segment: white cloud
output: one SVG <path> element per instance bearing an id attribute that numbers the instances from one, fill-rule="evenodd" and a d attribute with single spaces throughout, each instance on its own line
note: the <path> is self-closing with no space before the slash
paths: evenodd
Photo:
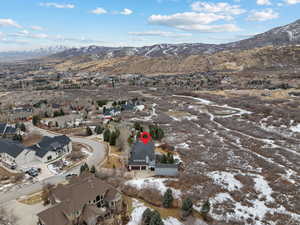
<path id="1" fill-rule="evenodd" d="M 124 8 L 123 11 L 120 12 L 120 14 L 125 15 L 130 15 L 134 12 L 130 9 L 126 8 Z"/>
<path id="2" fill-rule="evenodd" d="M 172 32 L 160 31 L 156 30 L 158 31 L 153 31 L 137 32 L 129 32 L 130 35 L 139 36 L 152 36 L 169 37 L 189 37 L 193 35 L 189 33 L 176 33 Z"/>
<path id="3" fill-rule="evenodd" d="M 10 34 L 8 36 L 12 37 L 16 37 L 18 38 L 20 37 L 25 38 L 40 39 L 47 39 L 49 36 L 46 34 L 41 33 L 35 34 L 37 33 L 31 33 L 27 30 L 23 30 L 16 33 Z"/>
<path id="4" fill-rule="evenodd" d="M 63 9 L 61 8 L 66 8 L 71 9 L 75 8 L 75 5 L 73 4 L 61 4 L 53 2 L 43 2 L 45 3 L 40 3 L 40 6 L 51 7 L 58 8 Z"/>
<path id="5" fill-rule="evenodd" d="M 234 24 L 212 25 L 207 25 L 220 20 L 229 20 L 234 19 L 228 15 L 220 15 L 213 13 L 205 13 L 187 12 L 184 13 L 179 13 L 171 15 L 154 15 L 150 16 L 148 20 L 150 24 L 160 25 L 177 28 L 178 29 L 189 31 L 214 32 L 226 32 L 224 31 L 231 32 L 237 31 L 240 29 Z"/>
<path id="6" fill-rule="evenodd" d="M 272 9 L 264 9 L 266 10 L 256 11 L 257 10 L 252 11 L 250 15 L 249 15 L 247 19 L 250 21 L 263 21 L 275 19 L 279 17 L 279 14 Z"/>
<path id="7" fill-rule="evenodd" d="M 258 0 L 255 2 L 259 5 L 271 5 L 271 4 L 270 0 Z"/>
<path id="8" fill-rule="evenodd" d="M 246 11 L 239 6 L 241 5 L 230 5 L 229 3 L 223 2 L 216 3 L 206 2 L 202 2 L 198 1 L 191 4 L 191 7 L 193 11 L 202 12 L 215 13 L 229 15 L 239 15 L 245 13 Z"/>
<path id="9" fill-rule="evenodd" d="M 296 4 L 300 3 L 300 0 L 285 0 L 286 3 L 290 5 Z"/>
<path id="10" fill-rule="evenodd" d="M 220 20 L 231 20 L 232 18 L 233 17 L 223 15 L 219 15 L 212 13 L 203 13 L 189 12 L 185 12 L 183 13 L 178 13 L 170 15 L 154 15 L 150 16 L 148 20 L 150 24 L 164 25 L 174 27 L 182 25 L 201 24 L 207 24 Z"/>
<path id="11" fill-rule="evenodd" d="M 0 28 L 1 26 L 5 27 L 3 26 L 12 27 L 20 28 L 23 26 L 21 26 L 16 22 L 14 20 L 7 18 L 3 18 L 5 19 L 0 19 Z"/>
<path id="12" fill-rule="evenodd" d="M 97 8 L 93 10 L 92 9 L 91 13 L 99 15 L 102 14 L 106 14 L 107 12 L 105 9 L 101 8 Z"/>
<path id="13" fill-rule="evenodd" d="M 30 29 L 34 30 L 39 31 L 43 30 L 43 27 L 37 26 L 31 26 Z"/>

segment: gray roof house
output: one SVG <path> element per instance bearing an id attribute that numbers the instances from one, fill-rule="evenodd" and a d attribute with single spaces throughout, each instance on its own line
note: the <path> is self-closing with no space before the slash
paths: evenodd
<path id="1" fill-rule="evenodd" d="M 60 135 L 62 136 L 58 136 L 52 137 L 46 136 L 37 144 L 29 147 L 28 149 L 35 151 L 36 156 L 42 160 L 42 161 L 47 162 L 55 159 L 58 158 L 66 153 L 71 152 L 72 150 L 72 146 L 71 139 L 65 135 Z"/>
<path id="2" fill-rule="evenodd" d="M 13 126 L 9 125 L 6 123 L 0 123 L 0 137 L 11 137 L 17 133 L 17 129 Z"/>
<path id="3" fill-rule="evenodd" d="M 13 166 L 21 167 L 25 164 L 29 163 L 35 160 L 38 160 L 46 163 L 56 159 L 72 151 L 72 143 L 69 137 L 62 135 L 63 136 L 49 137 L 44 137 L 38 144 L 28 147 L 25 146 L 17 142 L 7 139 L 0 138 L 0 159 L 4 165 L 10 166 L 15 165 Z"/>
<path id="4" fill-rule="evenodd" d="M 128 169 L 131 170 L 149 170 L 155 171 L 155 175 L 158 176 L 177 176 L 178 174 L 178 164 L 174 163 L 175 164 L 159 163 L 159 157 L 155 153 L 154 143 L 150 140 L 147 144 L 143 144 L 145 143 L 139 141 L 139 142 L 134 143 L 131 149 L 128 162 Z"/>
<path id="5" fill-rule="evenodd" d="M 155 166 L 155 158 L 154 143 L 150 141 L 146 144 L 143 144 L 145 143 L 139 141 L 139 142 L 134 143 L 131 149 L 131 150 L 128 162 L 128 166 L 130 170 L 143 170 L 150 169 L 154 170 Z"/>

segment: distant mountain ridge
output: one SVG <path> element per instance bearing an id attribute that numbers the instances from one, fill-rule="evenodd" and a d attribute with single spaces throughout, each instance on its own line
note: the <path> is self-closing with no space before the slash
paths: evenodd
<path id="1" fill-rule="evenodd" d="M 16 51 L 12 51 L 0 52 L 0 62 L 5 62 L 22 60 L 38 58 L 51 55 L 60 52 L 67 50 L 68 48 L 64 46 L 52 46 L 54 47 L 40 48 L 32 50 Z"/>
<path id="2" fill-rule="evenodd" d="M 296 44 L 300 44 L 300 19 L 290 24 L 272 29 L 264 33 L 256 35 L 250 38 L 244 40 L 223 44 L 211 44 L 195 43 L 173 44 L 159 44 L 150 46 L 138 47 L 112 47 L 92 46 L 77 48 L 72 48 L 54 55 L 50 57 L 61 58 L 70 58 L 80 56 L 88 56 L 93 59 L 105 59 L 121 57 L 132 56 L 157 57 L 172 56 L 186 57 L 191 55 L 210 54 L 226 50 L 244 50 L 262 47 L 270 45 L 277 46 Z"/>

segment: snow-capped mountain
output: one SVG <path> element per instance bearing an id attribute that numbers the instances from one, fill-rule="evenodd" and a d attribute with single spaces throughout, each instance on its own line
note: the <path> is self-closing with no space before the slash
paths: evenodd
<path id="1" fill-rule="evenodd" d="M 68 48 L 64 46 L 54 46 L 52 47 L 40 48 L 32 50 L 20 51 L 12 51 L 0 52 L 0 61 L 10 61 L 21 60 L 37 58 L 54 54 L 64 51 L 66 51 Z"/>
<path id="2" fill-rule="evenodd" d="M 300 44 L 300 20 L 295 21 L 295 22 L 285 26 L 275 28 L 264 33 L 256 35 L 250 38 L 243 40 L 225 44 L 205 44 L 201 43 L 183 44 L 162 44 L 140 47 L 109 47 L 93 46 L 69 49 L 58 54 L 53 55 L 53 57 L 57 57 L 70 58 L 76 56 L 83 56 L 85 55 L 95 59 L 116 58 L 114 57 L 135 56 L 156 57 L 173 56 L 177 56 L 182 57 L 190 55 L 197 55 L 205 53 L 213 53 L 225 50 L 241 50 L 250 49 L 258 47 L 263 47 L 269 45 L 277 46 L 293 44 Z"/>

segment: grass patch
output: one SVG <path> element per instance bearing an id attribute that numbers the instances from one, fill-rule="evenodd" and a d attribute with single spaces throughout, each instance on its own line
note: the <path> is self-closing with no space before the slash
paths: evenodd
<path id="1" fill-rule="evenodd" d="M 42 202 L 42 193 L 41 192 L 31 195 L 24 199 L 20 200 L 17 200 L 21 203 L 29 205 L 34 205 Z"/>

